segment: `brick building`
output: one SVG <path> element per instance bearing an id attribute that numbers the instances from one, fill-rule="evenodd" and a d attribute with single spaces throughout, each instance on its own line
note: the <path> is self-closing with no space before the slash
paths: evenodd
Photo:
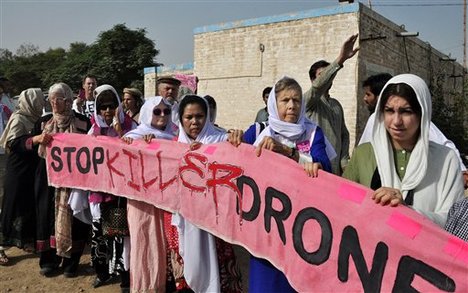
<path id="1" fill-rule="evenodd" d="M 199 77 L 198 94 L 209 94 L 215 97 L 218 103 L 218 116 L 217 123 L 227 128 L 236 127 L 244 129 L 253 122 L 257 111 L 264 105 L 261 99 L 261 93 L 264 87 L 271 86 L 280 78 L 285 75 L 296 78 L 305 92 L 310 86 L 308 71 L 311 64 L 320 59 L 332 61 L 338 56 L 342 43 L 351 35 L 358 32 L 360 36 L 359 45 L 361 49 L 356 56 L 346 62 L 344 68 L 338 73 L 330 94 L 342 103 L 351 140 L 351 151 L 362 130 L 369 115 L 362 101 L 362 93 L 361 83 L 367 76 L 381 72 L 395 74 L 411 72 L 420 76 L 430 85 L 436 77 L 442 76 L 443 86 L 448 90 L 462 91 L 462 80 L 461 75 L 463 68 L 459 63 L 444 60 L 448 57 L 415 37 L 401 37 L 404 27 L 392 22 L 360 3 L 356 3 L 279 15 L 194 28 L 194 62 L 192 67 L 186 65 L 182 72 L 195 74 Z M 145 92 L 154 91 L 154 83 L 147 87 L 147 79 L 154 78 L 156 71 L 152 68 L 145 68 Z M 158 68 L 158 72 L 166 73 L 179 72 L 178 68 Z"/>

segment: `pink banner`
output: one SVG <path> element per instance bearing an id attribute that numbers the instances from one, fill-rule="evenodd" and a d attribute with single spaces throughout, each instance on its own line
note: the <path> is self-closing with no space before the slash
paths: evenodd
<path id="1" fill-rule="evenodd" d="M 423 216 L 404 206 L 395 208 L 379 206 L 370 200 L 371 190 L 322 171 L 317 178 L 310 178 L 294 161 L 267 151 L 257 158 L 251 145 L 241 145 L 238 149 L 227 143 L 206 145 L 195 151 L 189 151 L 188 145 L 170 141 L 156 141 L 150 144 L 141 141 L 128 145 L 117 139 L 69 134 L 55 135 L 47 156 L 49 180 L 51 185 L 101 191 L 147 202 L 169 211 L 179 211 L 184 217 L 200 227 L 229 242 L 242 245 L 254 255 L 265 258 L 285 273 L 293 287 L 299 291 L 333 291 L 337 292 L 358 291 L 408 291 L 412 288 L 424 292 L 435 291 L 468 292 L 468 244 L 448 234 Z"/>

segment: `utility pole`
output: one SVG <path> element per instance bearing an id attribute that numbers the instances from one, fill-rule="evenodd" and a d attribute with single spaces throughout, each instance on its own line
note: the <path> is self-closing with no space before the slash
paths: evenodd
<path id="1" fill-rule="evenodd" d="M 372 10 L 372 5 L 371 0 L 368 0 L 368 5 L 371 10 Z M 467 0 L 465 0 L 465 1 L 466 1 Z"/>
<path id="2" fill-rule="evenodd" d="M 467 66 L 467 27 L 466 29 L 467 22 L 466 24 L 467 16 L 467 0 L 464 0 L 464 13 L 463 24 L 464 42 L 463 47 L 464 53 L 463 51 L 464 56 L 463 59 L 464 75 L 468 69 Z"/>

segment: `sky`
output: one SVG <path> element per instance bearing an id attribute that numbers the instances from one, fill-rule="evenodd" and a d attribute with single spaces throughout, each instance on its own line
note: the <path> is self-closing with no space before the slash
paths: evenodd
<path id="1" fill-rule="evenodd" d="M 0 48 L 7 49 L 14 53 L 21 44 L 29 43 L 38 46 L 41 51 L 59 47 L 68 49 L 70 43 L 77 42 L 93 43 L 97 40 L 99 33 L 110 29 L 116 24 L 123 23 L 131 29 L 144 28 L 147 32 L 147 37 L 154 41 L 160 53 L 155 60 L 166 65 L 193 62 L 193 32 L 194 28 L 227 22 L 340 5 L 337 0 L 318 1 L 314 0 L 185 0 L 76 0 L 0 0 Z M 457 59 L 458 62 L 463 63 L 463 0 L 372 0 L 371 3 L 374 10 L 397 24 L 404 24 L 407 31 L 417 31 L 421 40 L 428 42 L 438 50 Z M 361 0 L 366 6 L 370 0 Z"/>

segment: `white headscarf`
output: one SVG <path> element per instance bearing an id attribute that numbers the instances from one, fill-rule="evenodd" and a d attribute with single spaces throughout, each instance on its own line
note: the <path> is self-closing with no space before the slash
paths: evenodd
<path id="1" fill-rule="evenodd" d="M 268 121 L 269 125 L 259 134 L 254 144 L 256 146 L 267 136 L 273 137 L 275 133 L 279 134 L 288 139 L 295 142 L 303 136 L 310 133 L 314 132 L 317 127 L 317 125 L 306 117 L 305 112 L 305 99 L 301 98 L 301 107 L 298 121 L 295 123 L 286 122 L 279 119 L 276 94 L 275 91 L 276 84 L 271 91 L 268 98 L 267 105 L 269 116 Z M 326 150 L 328 158 L 331 160 L 336 157 L 336 152 L 326 137 L 325 138 Z M 285 76 L 284 78 L 289 78 Z"/>
<path id="2" fill-rule="evenodd" d="M 99 101 L 101 97 L 100 94 L 105 91 L 109 90 L 113 92 L 118 102 L 118 107 L 115 111 L 119 111 L 119 119 L 120 123 L 124 123 L 124 116 L 125 118 L 124 112 L 121 101 L 121 99 L 117 92 L 111 85 L 105 84 L 98 87 L 94 90 L 95 102 L 95 106 L 96 108 L 93 114 L 94 116 L 95 123 L 101 128 L 105 128 L 110 127 L 105 121 L 103 117 L 101 116 L 99 112 L 100 112 L 97 108 Z"/>
<path id="3" fill-rule="evenodd" d="M 209 106 L 207 102 L 204 98 L 197 96 L 198 98 L 206 104 L 207 110 L 207 115 L 205 123 L 201 131 L 195 140 L 192 140 L 184 130 L 182 123 L 179 117 L 179 134 L 178 141 L 185 143 L 191 143 L 195 141 L 205 144 L 215 143 L 225 141 L 227 140 L 227 135 L 226 131 L 216 127 L 214 125 L 210 120 L 210 113 Z M 180 102 L 179 107 L 182 102 L 188 96 L 186 95 Z"/>
<path id="4" fill-rule="evenodd" d="M 417 76 L 412 74 L 401 74 L 390 79 L 381 92 L 384 93 L 389 84 L 403 83 L 409 85 L 414 91 L 421 108 L 420 134 L 416 144 L 411 153 L 410 159 L 408 163 L 404 178 L 400 181 L 395 167 L 392 144 L 385 128 L 383 114 L 380 109 L 381 99 L 380 94 L 376 107 L 376 116 L 371 141 L 374 151 L 382 186 L 396 188 L 401 190 L 404 197 L 406 197 L 407 193 L 418 186 L 426 174 L 428 162 L 429 142 L 429 127 L 432 113 L 431 102 L 431 94 L 424 80 Z"/>
<path id="5" fill-rule="evenodd" d="M 154 96 L 152 97 L 148 97 L 143 105 L 140 110 L 140 120 L 141 124 L 135 129 L 127 133 L 124 137 L 129 137 L 135 139 L 140 138 L 144 135 L 149 134 L 154 134 L 156 138 L 169 139 L 173 139 L 174 135 L 172 131 L 174 127 L 170 116 L 168 122 L 164 130 L 160 130 L 156 128 L 154 128 L 151 124 L 153 116 L 153 109 L 157 106 L 163 103 L 171 110 L 172 105 L 161 96 Z"/>

